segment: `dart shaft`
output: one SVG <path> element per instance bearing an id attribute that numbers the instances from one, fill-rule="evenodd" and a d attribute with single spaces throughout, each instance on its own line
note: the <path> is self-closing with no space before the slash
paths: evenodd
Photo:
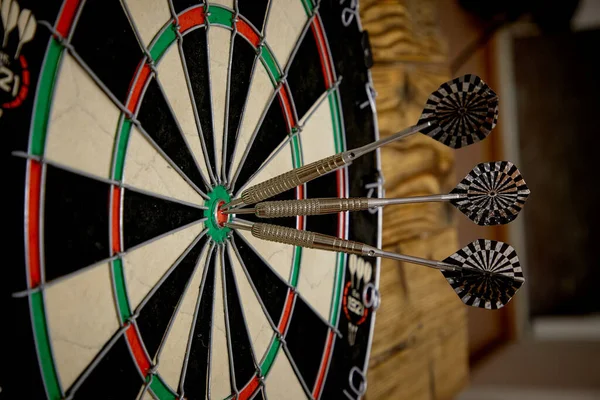
<path id="1" fill-rule="evenodd" d="M 254 208 L 245 208 L 227 211 L 228 214 L 254 214 L 261 218 L 272 218 L 289 217 L 303 215 L 317 215 L 330 214 L 348 211 L 360 211 L 375 207 L 382 207 L 388 205 L 428 202 L 439 202 L 460 199 L 464 195 L 456 194 L 445 194 L 443 195 L 437 195 L 390 199 L 368 198 L 322 198 L 297 200 L 267 201 L 258 203 Z"/>
<path id="2" fill-rule="evenodd" d="M 449 270 L 451 271 L 461 269 L 453 265 L 437 261 L 430 260 L 411 256 L 396 253 L 388 252 L 384 251 L 380 249 L 376 249 L 374 256 L 378 257 L 387 258 L 410 263 L 414 264 L 423 265 L 432 268 L 440 270 Z"/>
<path id="3" fill-rule="evenodd" d="M 245 222 L 241 223 L 240 220 L 235 220 L 237 221 L 231 222 L 233 221 L 227 222 L 223 225 L 232 229 L 243 230 L 251 231 L 253 224 L 254 223 Z"/>
<path id="4" fill-rule="evenodd" d="M 441 202 L 461 199 L 466 195 L 458 194 L 442 194 L 440 195 L 418 196 L 402 198 L 393 198 L 389 199 L 383 198 L 375 198 L 369 199 L 369 208 L 376 207 L 381 207 L 389 205 L 409 204 L 429 202 Z"/>
<path id="5" fill-rule="evenodd" d="M 417 133 L 422 130 L 431 126 L 431 122 L 426 122 L 421 124 L 420 124 L 409 127 L 401 131 L 358 148 L 351 150 L 352 153 L 354 153 L 355 157 L 359 157 L 372 151 L 380 147 L 411 135 Z"/>
<path id="6" fill-rule="evenodd" d="M 241 197 L 232 201 L 223 208 L 228 209 L 235 206 L 254 204 L 296 187 L 340 168 L 350 163 L 355 159 L 376 149 L 381 146 L 418 132 L 432 124 L 428 122 L 423 124 L 410 127 L 395 134 L 355 149 L 340 153 L 306 165 L 275 177 L 253 186 L 243 191 Z"/>

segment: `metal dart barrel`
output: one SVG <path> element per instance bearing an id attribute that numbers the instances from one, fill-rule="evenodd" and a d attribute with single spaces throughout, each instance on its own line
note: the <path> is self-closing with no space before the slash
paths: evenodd
<path id="1" fill-rule="evenodd" d="M 224 210 L 237 206 L 254 204 L 296 187 L 347 165 L 355 159 L 376 149 L 384 145 L 417 132 L 430 126 L 430 121 L 422 124 L 410 127 L 395 134 L 358 148 L 340 153 L 314 162 L 293 170 L 287 172 L 253 186 L 243 191 L 240 197 L 232 201 L 223 208 Z"/>

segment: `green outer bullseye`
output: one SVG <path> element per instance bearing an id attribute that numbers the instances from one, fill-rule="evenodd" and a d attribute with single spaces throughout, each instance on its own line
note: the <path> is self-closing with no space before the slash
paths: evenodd
<path id="1" fill-rule="evenodd" d="M 205 202 L 205 206 L 209 208 L 204 211 L 204 215 L 207 219 L 205 225 L 208 230 L 208 235 L 217 243 L 222 243 L 226 238 L 230 228 L 226 227 L 219 227 L 215 219 L 215 211 L 220 201 L 224 201 L 227 205 L 232 199 L 227 191 L 223 186 L 218 186 L 208 193 L 209 199 Z"/>

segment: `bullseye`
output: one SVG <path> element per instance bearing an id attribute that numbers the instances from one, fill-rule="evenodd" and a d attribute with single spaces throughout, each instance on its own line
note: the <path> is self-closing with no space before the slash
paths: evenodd
<path id="1" fill-rule="evenodd" d="M 205 225 L 208 230 L 208 235 L 217 243 L 221 243 L 225 240 L 230 229 L 223 225 L 229 220 L 229 216 L 223 213 L 222 208 L 230 202 L 230 196 L 226 189 L 222 186 L 216 186 L 209 192 L 207 194 L 209 198 L 205 203 L 206 209 L 204 212 L 204 216 L 206 219 Z"/>
<path id="2" fill-rule="evenodd" d="M 222 228 L 224 225 L 224 223 L 228 221 L 228 215 L 223 212 L 221 208 L 225 203 L 225 201 L 221 200 L 223 201 L 218 202 L 216 209 L 215 207 L 215 212 L 214 217 L 216 221 L 218 226 Z"/>

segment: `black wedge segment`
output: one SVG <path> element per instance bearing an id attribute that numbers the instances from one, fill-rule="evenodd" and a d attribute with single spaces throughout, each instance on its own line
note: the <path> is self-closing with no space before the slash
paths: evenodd
<path id="1" fill-rule="evenodd" d="M 71 43 L 77 53 L 100 80 L 116 97 L 122 104 L 126 103 L 130 85 L 138 67 L 144 57 L 142 50 L 139 45 L 132 27 L 119 0 L 94 0 L 85 2 L 72 37 Z"/>
<path id="2" fill-rule="evenodd" d="M 239 0 L 237 1 L 239 13 L 242 15 L 260 32 L 262 31 L 265 20 L 267 9 L 269 5 L 269 0 Z"/>
<path id="3" fill-rule="evenodd" d="M 242 120 L 244 110 L 248 97 L 253 68 L 255 68 L 256 51 L 246 40 L 239 36 L 235 36 L 233 44 L 233 50 L 229 86 L 229 104 L 227 130 L 225 133 L 227 136 L 226 161 L 226 171 L 228 175 L 232 162 L 234 149 L 237 139 Z M 239 148 L 235 151 L 243 152 L 244 149 Z M 260 63 L 256 67 L 261 68 Z"/>
<path id="4" fill-rule="evenodd" d="M 288 291 L 286 283 L 282 281 L 280 277 L 274 273 L 270 267 L 246 242 L 238 233 L 234 233 L 235 243 L 242 260 L 242 264 L 249 276 L 249 279 L 257 290 L 258 294 L 266 308 L 271 320 L 278 325 L 285 303 Z"/>
<path id="5" fill-rule="evenodd" d="M 165 280 L 151 296 L 149 300 L 142 308 L 136 321 L 141 335 L 144 339 L 144 344 L 152 360 L 155 357 L 170 321 L 173 317 L 178 304 L 185 293 L 185 289 L 195 270 L 198 264 L 199 259 L 207 240 L 205 235 L 194 245 L 186 255 L 180 255 L 184 258 L 176 260 L 177 264 Z"/>
<path id="6" fill-rule="evenodd" d="M 208 397 L 210 374 L 210 351 L 215 283 L 215 255 L 213 252 L 212 256 L 205 266 L 207 270 L 204 279 L 201 289 L 193 333 L 191 337 L 191 345 L 189 351 L 187 368 L 183 385 L 186 398 L 193 399 L 203 399 Z"/>
<path id="7" fill-rule="evenodd" d="M 109 234 L 109 198 L 111 186 L 106 183 L 55 167 L 46 165 L 46 175 L 44 225 L 45 279 L 49 281 L 93 264 L 110 257 Z"/>
<path id="8" fill-rule="evenodd" d="M 158 83 L 155 78 L 151 78 L 148 84 L 138 113 L 138 119 L 145 131 L 160 148 L 173 162 L 189 180 L 199 188 L 203 187 L 203 181 L 198 168 L 188 147 L 167 100 Z"/>
<path id="9" fill-rule="evenodd" d="M 300 297 L 296 297 L 291 319 L 285 338 L 290 354 L 308 388 L 312 388 L 315 384 L 327 338 L 328 331 L 328 327 Z"/>
<path id="10" fill-rule="evenodd" d="M 323 69 L 320 58 L 313 29 L 309 28 L 304 37 L 290 66 L 287 79 L 292 97 L 295 105 L 299 121 L 317 101 L 327 88 L 323 74 Z"/>
<path id="11" fill-rule="evenodd" d="M 123 189 L 123 208 L 129 212 L 123 214 L 123 232 L 124 248 L 126 250 L 152 239 L 203 218 L 203 210 L 201 209 L 145 194 L 132 190 Z"/>
<path id="12" fill-rule="evenodd" d="M 338 197 L 338 188 L 337 176 L 338 172 L 333 172 L 307 183 L 306 196 L 308 198 L 327 198 Z M 306 230 L 320 233 L 332 236 L 338 236 L 338 219 L 340 218 L 338 214 L 325 214 L 327 215 L 309 216 L 306 217 Z"/>
<path id="13" fill-rule="evenodd" d="M 196 0 L 169 0 L 173 5 L 174 11 L 178 14 L 193 6 L 200 6 L 203 4 L 202 3 Z"/>
<path id="14" fill-rule="evenodd" d="M 242 186 L 263 163 L 269 156 L 280 144 L 286 138 L 288 131 L 286 120 L 284 116 L 285 112 L 282 105 L 278 94 L 271 103 L 263 121 L 251 146 L 244 164 L 239 166 L 240 172 L 236 183 L 236 187 Z M 289 151 L 287 148 L 280 151 Z"/>
<path id="15" fill-rule="evenodd" d="M 193 97 L 194 104 L 197 111 L 202 135 L 206 148 L 207 155 L 214 175 L 216 176 L 216 165 L 215 142 L 213 130 L 211 95 L 210 85 L 208 48 L 207 39 L 207 33 L 205 28 L 200 28 L 191 31 L 185 35 L 182 44 L 185 62 L 190 81 Z"/>
<path id="16" fill-rule="evenodd" d="M 131 355 L 127 342 L 125 334 L 123 332 L 117 340 L 94 368 L 75 393 L 73 398 L 78 399 L 102 399 L 125 398 L 136 398 L 144 382 Z M 107 377 L 111 380 L 107 383 Z"/>
<path id="17" fill-rule="evenodd" d="M 234 276 L 230 258 L 230 253 L 225 250 L 224 263 L 224 277 L 223 281 L 225 286 L 226 299 L 228 318 L 230 343 L 232 352 L 235 380 L 238 390 L 241 390 L 257 371 L 257 367 L 255 362 L 250 338 L 237 289 L 237 285 Z M 242 280 L 246 277 L 240 277 Z"/>

